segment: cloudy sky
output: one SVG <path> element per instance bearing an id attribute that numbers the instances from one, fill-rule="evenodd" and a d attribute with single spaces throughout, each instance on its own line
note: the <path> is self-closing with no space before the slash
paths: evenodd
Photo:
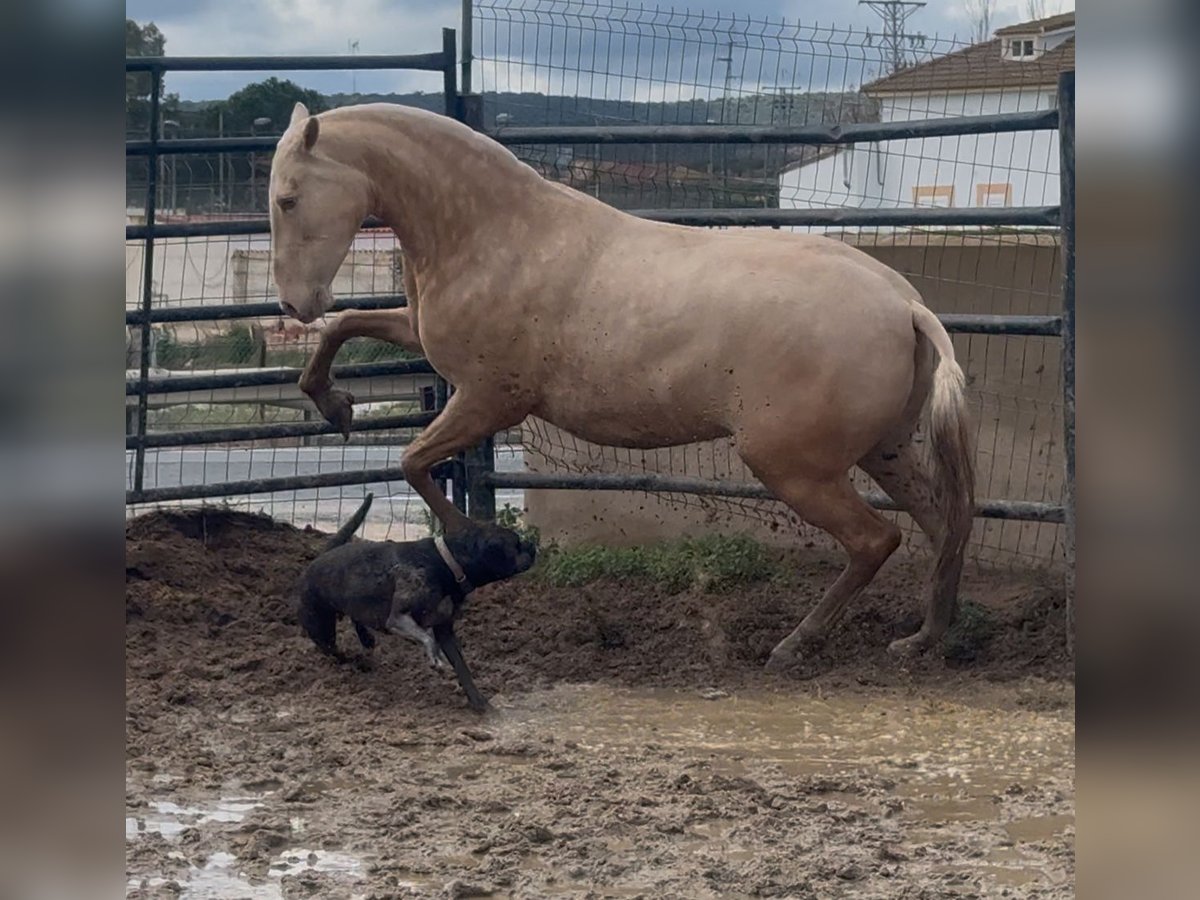
<path id="1" fill-rule="evenodd" d="M 863 32 L 880 28 L 876 15 L 855 0 L 682 0 L 662 3 L 677 13 L 638 18 L 642 24 L 608 34 L 548 27 L 547 22 L 588 24 L 578 13 L 603 15 L 604 5 L 637 4 L 637 0 L 477 0 L 476 55 L 486 57 L 476 64 L 476 89 L 517 89 L 661 99 L 703 94 L 723 79 L 713 75 L 715 50 L 680 38 L 704 34 L 714 49 L 713 33 L 735 35 L 734 64 L 739 87 L 752 90 L 777 83 L 804 89 L 852 87 L 874 74 L 878 52 L 864 43 Z M 361 54 L 419 53 L 440 49 L 442 27 L 458 27 L 462 5 L 455 0 L 128 0 L 125 13 L 139 23 L 154 22 L 166 34 L 168 55 L 345 54 L 353 41 Z M 430 73 L 374 72 L 282 73 L 276 73 L 322 92 L 440 90 L 440 76 Z M 274 73 L 170 73 L 166 87 L 186 99 L 221 99 L 244 85 Z M 965 0 L 930 0 L 909 19 L 909 32 L 965 39 L 970 30 Z M 994 28 L 1025 19 L 1028 0 L 995 0 Z M 746 17 L 821 26 L 822 30 L 784 31 L 746 28 Z M 596 76 L 580 77 L 580 69 L 626 72 L 626 80 L 597 87 Z M 848 38 L 823 30 L 834 24 L 857 31 L 850 50 L 839 49 Z M 1044 0 L 1049 13 L 1075 8 L 1073 0 Z M 952 45 L 930 40 L 925 52 L 943 52 Z M 525 13 L 526 27 L 514 24 L 520 7 L 540 13 Z M 684 8 L 692 14 L 689 28 L 679 28 Z M 634 29 L 645 35 L 639 43 L 628 36 Z M 743 21 L 728 21 L 735 8 Z M 577 18 L 563 18 L 573 9 Z"/>

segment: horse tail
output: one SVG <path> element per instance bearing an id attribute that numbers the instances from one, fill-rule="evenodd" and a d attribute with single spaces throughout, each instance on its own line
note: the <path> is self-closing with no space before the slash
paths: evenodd
<path id="1" fill-rule="evenodd" d="M 373 493 L 368 493 L 359 508 L 338 530 L 329 540 L 324 549 L 329 550 L 349 542 L 354 534 L 364 521 L 373 501 Z"/>
<path id="2" fill-rule="evenodd" d="M 935 493 L 947 527 L 942 546 L 938 551 L 937 569 L 959 564 L 972 528 L 975 498 L 974 448 L 969 428 L 969 418 L 966 406 L 964 373 L 956 360 L 950 337 L 936 316 L 920 303 L 913 303 L 913 327 L 930 341 L 938 355 L 929 402 L 931 442 L 933 453 Z"/>

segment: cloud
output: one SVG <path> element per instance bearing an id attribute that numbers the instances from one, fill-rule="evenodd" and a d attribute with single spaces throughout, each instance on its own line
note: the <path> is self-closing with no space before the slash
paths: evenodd
<path id="1" fill-rule="evenodd" d="M 735 93 L 782 87 L 794 90 L 851 90 L 880 72 L 879 48 L 862 43 L 867 28 L 878 34 L 881 23 L 872 11 L 851 0 L 693 0 L 676 7 L 615 0 L 475 0 L 476 87 L 642 100 L 672 100 L 717 96 L 727 88 Z M 155 21 L 166 36 L 170 55 L 263 55 L 344 54 L 353 40 L 361 54 L 424 53 L 440 48 L 442 27 L 460 27 L 461 4 L 455 0 L 191 0 L 129 0 L 126 14 L 140 22 Z M 186 99 L 218 99 L 273 73 L 326 93 L 441 90 L 437 73 L 373 72 L 171 73 L 166 86 Z M 909 31 L 946 37 L 970 30 L 961 0 L 938 1 L 918 10 L 909 21 Z M 1025 19 L 1025 0 L 996 0 L 995 28 Z M 1047 10 L 1074 9 L 1073 0 L 1047 0 Z M 733 62 L 725 64 L 729 38 L 734 40 Z M 947 44 L 925 50 L 945 53 Z"/>
<path id="2" fill-rule="evenodd" d="M 458 27 L 461 5 L 451 0 L 430 3 L 419 0 L 266 0 L 259 2 L 216 0 L 182 3 L 159 0 L 130 0 L 126 15 L 140 22 L 154 21 L 167 38 L 167 53 L 182 56 L 346 55 L 350 41 L 358 41 L 358 54 L 429 53 L 442 48 L 442 27 Z M 441 89 L 441 77 L 437 73 L 373 72 L 330 72 L 170 73 L 167 77 L 167 90 L 176 91 L 185 99 L 211 99 L 224 97 L 245 85 L 274 74 L 325 92 L 349 91 L 374 92 Z"/>

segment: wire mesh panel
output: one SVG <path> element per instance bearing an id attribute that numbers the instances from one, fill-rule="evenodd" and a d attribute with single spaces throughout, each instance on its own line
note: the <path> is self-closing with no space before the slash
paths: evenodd
<path id="1" fill-rule="evenodd" d="M 601 0 L 476 0 L 474 65 L 488 129 L 540 126 L 694 125 L 799 126 L 941 119 L 1054 108 L 1056 75 L 1074 64 L 1073 23 L 1031 23 L 1036 56 L 1013 59 L 1011 37 L 975 44 L 926 36 L 914 30 L 893 41 L 871 31 Z M 1049 130 L 822 146 L 664 143 L 512 146 L 513 152 L 544 175 L 625 209 L 1021 207 L 1057 205 L 1059 186 L 1057 134 Z M 957 334 L 954 345 L 968 377 L 971 409 L 977 417 L 978 496 L 1058 503 L 1063 489 L 1061 343 L 1057 338 Z M 1061 304 L 1058 230 L 1008 226 L 938 228 L 799 228 L 855 245 L 909 277 L 936 313 L 1059 314 Z M 715 497 L 546 491 L 530 494 L 531 515 L 547 533 L 562 539 L 646 540 L 706 528 L 750 530 L 787 540 L 824 541 L 823 533 L 801 526 L 781 503 Z M 543 422 L 530 421 L 523 432 L 528 463 L 538 472 L 644 472 L 742 480 L 751 478 L 727 440 L 646 453 L 586 444 Z M 1061 524 L 978 519 L 970 551 L 978 560 L 1051 566 L 1062 560 Z M 890 514 L 903 525 L 911 549 L 923 551 L 928 544 L 903 514 Z"/>

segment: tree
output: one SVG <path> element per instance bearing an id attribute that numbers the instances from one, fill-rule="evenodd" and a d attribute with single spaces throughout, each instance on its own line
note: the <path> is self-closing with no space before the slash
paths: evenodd
<path id="1" fill-rule="evenodd" d="M 149 132 L 149 114 L 150 96 L 153 83 L 150 72 L 126 72 L 126 129 L 128 133 L 145 137 Z M 127 17 L 125 25 L 125 45 L 126 57 L 152 57 L 165 55 L 166 38 L 153 22 L 142 25 Z M 160 98 L 162 118 L 176 118 L 178 113 L 178 94 L 166 94 Z"/>
<path id="2" fill-rule="evenodd" d="M 251 133 L 254 120 L 263 117 L 271 119 L 272 125 L 266 132 L 275 133 L 282 131 L 288 125 L 295 102 L 304 103 L 313 114 L 328 109 L 326 98 L 317 91 L 303 88 L 291 81 L 272 77 L 264 81 L 248 85 L 230 96 L 219 108 L 224 114 L 224 131 L 230 134 Z M 214 110 L 209 113 L 210 117 L 215 114 Z"/>
<path id="3" fill-rule="evenodd" d="M 151 57 L 164 55 L 166 40 L 161 31 L 152 22 L 142 26 L 127 17 L 125 25 L 125 47 L 126 57 Z M 126 73 L 126 99 L 127 109 L 132 101 L 148 99 L 151 87 L 151 78 L 148 72 Z"/>
<path id="4" fill-rule="evenodd" d="M 992 36 L 991 20 L 995 10 L 996 0 L 963 0 L 963 6 L 968 18 L 970 26 L 970 36 L 973 42 L 978 43 L 990 40 Z"/>
<path id="5" fill-rule="evenodd" d="M 1047 17 L 1047 7 L 1046 0 L 1027 0 L 1026 5 L 1026 13 L 1029 20 L 1038 20 Z"/>

